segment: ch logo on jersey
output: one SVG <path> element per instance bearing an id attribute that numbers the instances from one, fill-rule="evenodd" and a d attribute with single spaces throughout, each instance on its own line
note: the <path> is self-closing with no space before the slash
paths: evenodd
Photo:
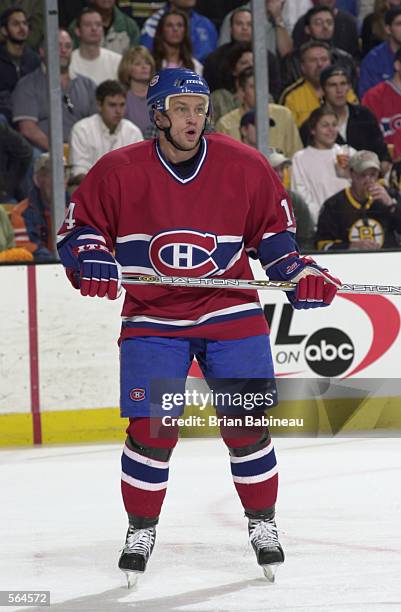
<path id="1" fill-rule="evenodd" d="M 370 218 L 364 219 L 359 219 L 350 227 L 349 234 L 349 238 L 350 242 L 354 241 L 365 240 L 369 240 L 373 241 L 380 247 L 382 247 L 384 243 L 384 231 L 382 225 L 375 219 Z"/>
<path id="2" fill-rule="evenodd" d="M 391 136 L 401 129 L 401 114 L 399 113 L 389 117 L 383 117 L 381 120 L 381 125 L 383 133 L 385 137 Z"/>
<path id="3" fill-rule="evenodd" d="M 191 230 L 170 230 L 172 231 L 163 232 L 154 236 L 149 245 L 149 256 L 153 267 L 159 275 L 166 276 L 181 276 L 196 277 L 207 276 L 213 273 L 219 269 L 212 257 L 217 247 L 217 237 L 211 234 L 199 232 Z"/>
<path id="4" fill-rule="evenodd" d="M 130 392 L 130 396 L 131 400 L 136 401 L 143 401 L 146 397 L 146 392 L 144 388 L 132 388 Z"/>

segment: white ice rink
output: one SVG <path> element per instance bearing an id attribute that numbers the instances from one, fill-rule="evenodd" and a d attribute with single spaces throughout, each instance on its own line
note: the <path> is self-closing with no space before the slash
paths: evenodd
<path id="1" fill-rule="evenodd" d="M 356 612 L 401 611 L 401 439 L 338 439 L 278 439 L 276 445 L 281 476 L 277 520 L 287 558 L 272 586 L 263 578 L 247 540 L 246 523 L 232 483 L 226 448 L 219 439 L 181 440 L 171 460 L 170 483 L 158 531 L 155 550 L 137 590 L 131 593 L 126 589 L 124 576 L 116 565 L 125 534 L 126 520 L 119 495 L 120 447 L 116 445 L 69 446 L 0 451 L 0 590 L 51 590 L 51 612 L 257 612 L 261 611 Z M 37 612 L 50 608 L 25 608 Z"/>

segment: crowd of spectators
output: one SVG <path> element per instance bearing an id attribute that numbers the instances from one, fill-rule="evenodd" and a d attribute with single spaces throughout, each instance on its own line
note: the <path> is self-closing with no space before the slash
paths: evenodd
<path id="1" fill-rule="evenodd" d="M 401 0 L 265 0 L 267 17 L 265 27 L 269 89 L 266 105 L 270 147 L 267 159 L 287 189 L 297 220 L 297 239 L 302 250 L 370 250 L 400 248 L 401 220 Z M 252 5 L 242 0 L 176 0 L 153 2 L 146 0 L 59 0 L 59 51 L 66 200 L 99 158 L 111 150 L 156 136 L 145 105 L 148 85 L 156 71 L 172 67 L 187 67 L 204 76 L 211 88 L 212 113 L 206 131 L 216 131 L 256 148 L 254 50 L 252 46 Z M 53 261 L 51 206 L 51 160 L 49 152 L 49 124 L 43 6 L 41 0 L 0 0 L 0 261 Z"/>

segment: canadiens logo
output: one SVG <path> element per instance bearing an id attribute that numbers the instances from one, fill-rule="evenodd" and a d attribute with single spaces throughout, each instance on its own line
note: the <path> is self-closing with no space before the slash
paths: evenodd
<path id="1" fill-rule="evenodd" d="M 146 393 L 144 388 L 132 388 L 130 392 L 130 399 L 134 401 L 143 401 L 146 397 Z"/>
<path id="2" fill-rule="evenodd" d="M 190 277 L 194 277 L 207 276 L 215 272 L 219 269 L 212 257 L 217 247 L 217 237 L 211 234 L 199 232 L 191 230 L 172 230 L 155 235 L 149 244 L 149 254 L 150 260 L 155 271 L 160 275 L 165 276 L 184 275 Z"/>

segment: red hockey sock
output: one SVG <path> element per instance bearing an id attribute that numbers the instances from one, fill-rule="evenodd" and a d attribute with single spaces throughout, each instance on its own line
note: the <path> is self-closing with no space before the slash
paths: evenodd
<path id="1" fill-rule="evenodd" d="M 231 471 L 236 489 L 245 511 L 260 512 L 274 508 L 277 497 L 278 483 L 278 472 L 274 448 L 267 427 L 248 427 L 244 425 L 240 427 L 229 427 L 222 425 L 220 429 L 222 437 L 230 452 Z"/>
<path id="2" fill-rule="evenodd" d="M 152 418 L 132 418 L 126 431 L 128 435 L 122 456 L 122 467 L 121 488 L 125 508 L 130 518 L 134 517 L 152 519 L 156 522 L 161 510 L 167 488 L 169 468 L 169 459 L 178 439 L 178 427 L 164 427 L 160 419 Z"/>

